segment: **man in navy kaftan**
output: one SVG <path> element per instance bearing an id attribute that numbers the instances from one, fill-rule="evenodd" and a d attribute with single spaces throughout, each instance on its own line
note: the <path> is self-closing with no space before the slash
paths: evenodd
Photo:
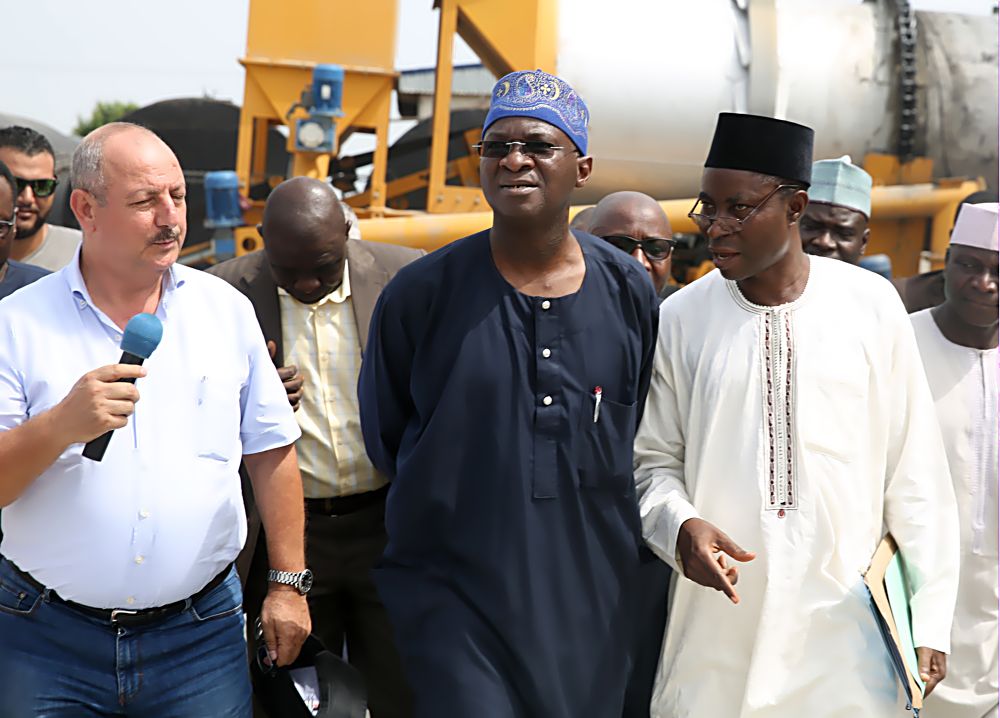
<path id="1" fill-rule="evenodd" d="M 577 294 L 551 300 L 523 296 L 506 283 L 493 266 L 486 232 L 456 242 L 403 269 L 385 290 L 376 309 L 360 381 L 361 417 L 372 462 L 392 480 L 386 518 L 389 542 L 375 579 L 394 625 L 415 692 L 433 689 L 440 716 L 613 716 L 619 713 L 626 680 L 633 583 L 638 566 L 639 519 L 632 477 L 632 443 L 648 387 L 658 302 L 648 279 L 634 259 L 584 233 L 575 234 L 586 260 L 586 278 Z M 455 707 L 453 690 L 469 701 Z"/>
<path id="2" fill-rule="evenodd" d="M 618 718 L 621 714 L 627 678 L 641 535 L 632 471 L 632 446 L 647 391 L 656 336 L 658 301 L 644 268 L 630 256 L 586 233 L 569 231 L 567 213 L 571 190 L 586 181 L 585 135 L 548 114 L 539 121 L 506 115 L 492 123 L 488 115 L 481 152 L 483 188 L 495 212 L 493 228 L 457 241 L 403 268 L 384 290 L 374 312 L 359 384 L 362 429 L 372 463 L 391 480 L 386 512 L 388 544 L 374 578 L 392 623 L 420 718 Z M 548 222 L 548 229 L 538 244 L 550 257 L 553 235 L 574 279 L 566 285 L 560 268 L 539 292 L 521 291 L 507 279 L 521 271 L 509 257 L 530 255 L 532 229 Z M 545 73 L 517 73 L 500 80 L 516 87 Z M 515 223 L 525 216 L 539 217 L 538 222 Z"/>

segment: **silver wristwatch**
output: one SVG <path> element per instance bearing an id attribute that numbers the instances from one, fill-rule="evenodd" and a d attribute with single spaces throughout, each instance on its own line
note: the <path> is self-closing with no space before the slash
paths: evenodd
<path id="1" fill-rule="evenodd" d="M 273 569 L 269 569 L 267 576 L 267 581 L 292 586 L 303 596 L 307 594 L 313 585 L 313 573 L 308 568 L 301 572 L 294 572 L 280 571 Z"/>

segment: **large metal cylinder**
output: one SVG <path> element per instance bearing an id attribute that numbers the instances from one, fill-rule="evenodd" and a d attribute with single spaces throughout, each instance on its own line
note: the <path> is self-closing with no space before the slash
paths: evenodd
<path id="1" fill-rule="evenodd" d="M 899 40 L 897 3 L 886 0 L 856 4 L 794 0 L 701 0 L 697 3 L 655 2 L 648 0 L 576 0 L 560 3 L 557 72 L 568 80 L 588 102 L 592 117 L 590 141 L 596 171 L 575 202 L 586 203 L 618 189 L 636 189 L 660 198 L 695 196 L 717 113 L 727 111 L 768 114 L 807 124 L 816 129 L 816 159 L 850 154 L 859 163 L 868 152 L 898 153 L 902 126 L 901 73 L 915 62 L 917 125 L 908 129 L 914 152 L 934 158 L 936 176 L 982 176 L 995 187 L 997 180 L 997 18 L 916 12 L 916 45 L 908 58 Z"/>
<path id="2" fill-rule="evenodd" d="M 918 104 L 917 149 L 934 160 L 936 173 L 940 176 L 982 176 L 994 191 L 998 187 L 998 33 L 997 14 L 989 17 L 927 12 L 916 14 L 918 50 Z"/>

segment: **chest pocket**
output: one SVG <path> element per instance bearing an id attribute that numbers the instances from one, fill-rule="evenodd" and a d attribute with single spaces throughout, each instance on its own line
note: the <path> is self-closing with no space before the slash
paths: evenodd
<path id="1" fill-rule="evenodd" d="M 240 403 L 240 387 L 233 378 L 218 374 L 206 374 L 196 378 L 195 402 L 193 427 L 195 432 L 194 442 L 199 457 L 224 462 L 229 461 L 239 449 L 241 416 Z"/>
<path id="2" fill-rule="evenodd" d="M 594 397 L 588 395 L 580 414 L 577 460 L 581 487 L 622 492 L 627 491 L 632 481 L 633 472 L 632 459 L 636 423 L 637 403 L 623 404 L 602 398 L 595 423 Z"/>
<path id="3" fill-rule="evenodd" d="M 867 366 L 859 361 L 845 361 L 838 364 L 833 362 L 825 367 L 800 367 L 800 381 L 797 390 L 800 409 L 809 420 L 798 422 L 804 449 L 820 453 L 849 464 L 864 444 L 864 438 L 868 433 L 869 412 L 868 407 L 869 375 Z"/>

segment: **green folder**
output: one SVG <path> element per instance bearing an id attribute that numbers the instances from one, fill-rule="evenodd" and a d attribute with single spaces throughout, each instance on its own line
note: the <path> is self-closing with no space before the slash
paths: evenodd
<path id="1" fill-rule="evenodd" d="M 912 619 L 909 605 L 912 593 L 898 548 L 891 535 L 886 535 L 875 552 L 871 565 L 864 578 L 871 597 L 871 607 L 891 660 L 908 702 L 907 708 L 913 711 L 914 718 L 919 718 L 925 685 L 919 676 L 918 661 L 912 635 Z"/>
<path id="2" fill-rule="evenodd" d="M 909 603 L 913 593 L 906 576 L 900 553 L 896 550 L 891 559 L 885 573 L 884 583 L 902 648 L 902 656 L 911 676 L 917 681 L 921 696 L 925 689 L 925 683 L 920 679 L 917 654 L 912 635 L 912 618 Z"/>

